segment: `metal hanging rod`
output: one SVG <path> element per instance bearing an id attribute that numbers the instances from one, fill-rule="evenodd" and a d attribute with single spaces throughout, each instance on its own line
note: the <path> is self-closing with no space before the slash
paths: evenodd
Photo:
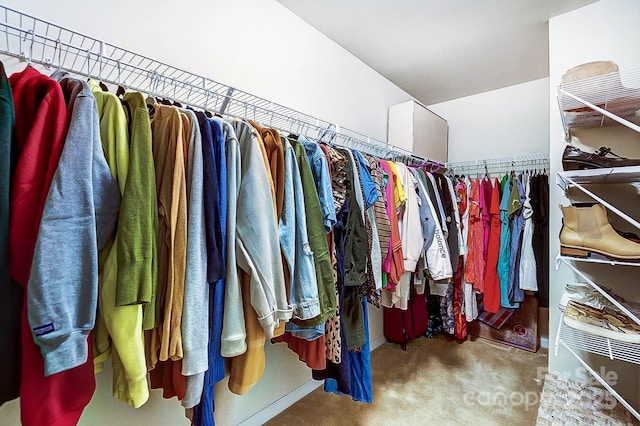
<path id="1" fill-rule="evenodd" d="M 316 117 L 303 113 L 205 77 L 121 48 L 48 22 L 4 6 L 0 5 L 0 54 L 17 57 L 29 64 L 39 64 L 48 69 L 60 69 L 103 82 L 150 94 L 157 97 L 169 98 L 184 105 L 225 115 L 251 119 L 284 132 L 302 133 L 311 138 L 316 138 L 328 132 L 332 143 L 359 150 L 383 158 L 392 158 L 399 155 L 412 155 L 408 151 Z"/>
<path id="2" fill-rule="evenodd" d="M 545 153 L 541 153 L 539 154 L 533 154 L 499 158 L 478 160 L 459 162 L 447 162 L 445 167 L 449 170 L 466 170 L 480 170 L 485 168 L 500 168 L 511 167 L 536 166 L 549 167 L 549 154 Z"/>

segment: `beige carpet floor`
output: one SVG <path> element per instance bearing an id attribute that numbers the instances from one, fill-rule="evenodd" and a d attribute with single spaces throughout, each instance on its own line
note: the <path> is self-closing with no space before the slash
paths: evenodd
<path id="1" fill-rule="evenodd" d="M 411 341 L 405 353 L 399 345 L 386 343 L 371 353 L 374 401 L 371 405 L 352 401 L 350 397 L 326 393 L 319 388 L 268 422 L 269 426 L 310 424 L 317 425 L 474 425 L 535 425 L 540 394 L 543 387 L 547 364 L 547 350 L 541 349 L 534 353 L 482 339 L 469 340 L 461 344 L 446 336 L 439 336 L 434 339 L 421 338 Z"/>

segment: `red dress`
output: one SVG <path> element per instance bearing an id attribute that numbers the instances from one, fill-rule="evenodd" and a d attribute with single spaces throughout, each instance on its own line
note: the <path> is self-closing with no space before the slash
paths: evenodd
<path id="1" fill-rule="evenodd" d="M 487 258 L 486 269 L 484 280 L 485 287 L 484 302 L 484 309 L 489 312 L 496 313 L 500 310 L 500 284 L 497 272 L 497 266 L 500 248 L 501 221 L 500 216 L 500 182 L 495 178 L 489 207 L 490 221 L 490 231 Z"/>

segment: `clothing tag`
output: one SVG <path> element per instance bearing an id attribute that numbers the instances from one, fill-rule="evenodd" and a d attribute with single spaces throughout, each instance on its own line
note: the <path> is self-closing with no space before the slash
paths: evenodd
<path id="1" fill-rule="evenodd" d="M 56 330 L 53 323 L 49 323 L 41 326 L 35 327 L 32 329 L 34 333 L 35 336 L 42 336 L 50 333 Z"/>

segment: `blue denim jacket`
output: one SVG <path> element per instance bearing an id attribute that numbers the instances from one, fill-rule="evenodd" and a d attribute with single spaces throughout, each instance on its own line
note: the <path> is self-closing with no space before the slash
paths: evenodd
<path id="1" fill-rule="evenodd" d="M 331 181 L 327 160 L 322 150 L 316 142 L 310 141 L 300 134 L 297 140 L 304 146 L 314 178 L 320 201 L 325 227 L 325 231 L 328 233 L 336 222 L 336 218 Z"/>
<path id="2" fill-rule="evenodd" d="M 304 198 L 302 183 L 295 154 L 291 145 L 286 138 L 281 138 L 285 153 L 285 173 L 283 209 L 279 224 L 280 244 L 290 272 L 290 304 L 293 309 L 293 317 L 300 319 L 310 319 L 320 315 L 320 305 L 313 253 L 308 240 Z"/>
<path id="3" fill-rule="evenodd" d="M 369 164 L 359 152 L 355 150 L 352 150 L 353 155 L 358 164 L 358 170 L 363 190 L 363 196 L 366 209 L 370 208 L 378 199 L 378 192 L 374 181 L 369 170 Z"/>

